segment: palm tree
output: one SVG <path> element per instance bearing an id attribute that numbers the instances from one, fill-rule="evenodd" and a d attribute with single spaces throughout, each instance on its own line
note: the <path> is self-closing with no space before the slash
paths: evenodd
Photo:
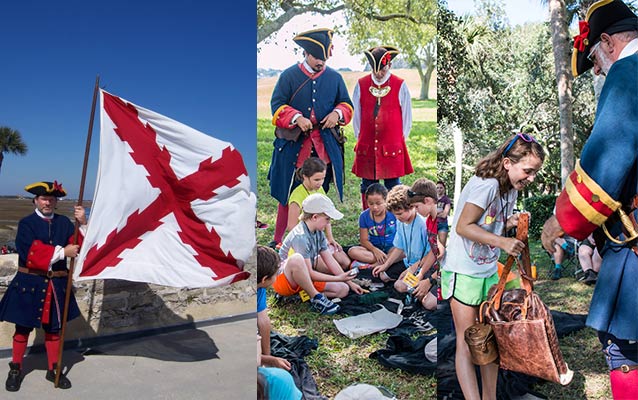
<path id="1" fill-rule="evenodd" d="M 1 169 L 5 153 L 10 153 L 22 155 L 26 154 L 28 149 L 27 146 L 23 141 L 21 135 L 18 131 L 5 126 L 0 126 L 0 171 Z"/>

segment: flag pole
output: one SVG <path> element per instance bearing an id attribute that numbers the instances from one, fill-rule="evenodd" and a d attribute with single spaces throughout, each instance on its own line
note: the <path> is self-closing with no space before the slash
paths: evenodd
<path id="1" fill-rule="evenodd" d="M 64 304 L 63 317 L 61 322 L 60 345 L 57 361 L 57 365 L 54 386 L 58 387 L 62 369 L 62 358 L 64 347 L 64 340 L 67 322 L 69 304 L 72 287 L 75 263 L 75 257 L 72 257 L 70 260 Z M 88 131 L 85 148 L 85 152 L 78 199 L 77 205 L 82 207 L 86 176 L 94 119 L 98 91 L 99 89 L 99 75 L 97 75 L 95 83 Z M 76 218 L 75 223 L 74 237 L 73 244 L 78 244 L 79 228 L 80 225 Z"/>

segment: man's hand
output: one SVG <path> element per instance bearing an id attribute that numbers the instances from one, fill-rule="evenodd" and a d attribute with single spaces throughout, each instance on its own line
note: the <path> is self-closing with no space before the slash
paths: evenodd
<path id="1" fill-rule="evenodd" d="M 70 244 L 64 247 L 64 253 L 65 257 L 77 257 L 80 247 L 79 245 Z"/>
<path id="2" fill-rule="evenodd" d="M 312 130 L 312 123 L 309 119 L 302 116 L 299 116 L 296 121 L 296 125 L 304 132 L 307 132 Z"/>
<path id="3" fill-rule="evenodd" d="M 81 224 L 79 225 L 86 225 L 87 221 L 85 211 L 83 207 L 81 206 L 75 206 L 74 209 L 74 216 L 76 220 Z"/>
<path id="4" fill-rule="evenodd" d="M 340 118 L 338 113 L 336 111 L 332 111 L 319 122 L 322 124 L 322 129 L 327 129 L 334 128 L 338 123 Z"/>
<path id="5" fill-rule="evenodd" d="M 564 232 L 561 227 L 555 215 L 553 215 L 545 222 L 542 231 L 541 235 L 541 239 L 543 246 L 546 250 L 552 254 L 554 253 L 554 243 L 555 239 L 564 235 Z"/>

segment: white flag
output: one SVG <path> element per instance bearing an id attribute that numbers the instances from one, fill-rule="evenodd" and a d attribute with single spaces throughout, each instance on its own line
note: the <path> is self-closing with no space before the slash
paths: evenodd
<path id="1" fill-rule="evenodd" d="M 87 231 L 77 263 L 74 279 L 120 279 L 178 287 L 209 287 L 223 285 L 248 278 L 249 274 L 241 269 L 255 246 L 255 196 L 250 191 L 250 181 L 240 153 L 229 143 L 218 140 L 176 121 L 100 90 L 101 104 L 101 126 L 100 153 L 97 183 Z"/>

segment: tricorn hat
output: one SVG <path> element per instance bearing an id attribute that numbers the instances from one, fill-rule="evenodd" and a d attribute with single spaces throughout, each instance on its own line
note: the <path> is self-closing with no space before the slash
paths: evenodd
<path id="1" fill-rule="evenodd" d="M 390 63 L 394 57 L 396 57 L 399 53 L 398 49 L 394 47 L 390 46 L 378 46 L 380 47 L 375 47 L 368 50 L 364 51 L 365 56 L 366 56 L 372 68 L 372 72 L 378 72 L 384 67 Z"/>
<path id="2" fill-rule="evenodd" d="M 296 43 L 315 58 L 325 61 L 332 55 L 332 50 L 333 46 L 332 42 L 333 30 L 326 28 L 320 28 L 300 33 L 292 39 L 296 42 Z"/>
<path id="3" fill-rule="evenodd" d="M 44 181 L 40 182 L 36 182 L 29 185 L 25 186 L 25 190 L 30 193 L 36 196 L 46 196 L 63 197 L 67 195 L 65 190 L 62 185 L 57 183 L 57 181 L 51 182 L 47 182 Z"/>
<path id="4" fill-rule="evenodd" d="M 602 33 L 612 34 L 625 31 L 638 30 L 638 18 L 625 3 L 619 0 L 601 0 L 592 4 L 587 11 L 585 21 L 579 21 L 579 34 L 574 37 L 574 48 L 572 54 L 572 73 L 575 78 L 594 66 L 588 58 L 591 48 L 600 41 L 600 37 Z"/>

